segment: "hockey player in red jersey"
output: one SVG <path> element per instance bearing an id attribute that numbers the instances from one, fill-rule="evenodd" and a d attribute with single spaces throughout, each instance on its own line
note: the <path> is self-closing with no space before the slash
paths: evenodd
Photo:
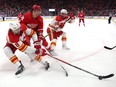
<path id="1" fill-rule="evenodd" d="M 26 54 L 27 54 L 30 59 L 36 60 L 45 65 L 45 67 L 46 71 L 49 67 L 49 63 L 48 62 L 43 60 L 41 56 L 42 55 L 46 54 L 45 53 L 45 50 L 41 49 L 41 43 L 39 42 L 38 41 L 37 35 L 35 31 L 26 27 L 26 25 L 17 23 L 10 23 L 9 26 L 9 28 L 7 36 L 7 41 L 5 47 L 3 48 L 4 52 L 9 59 L 13 64 L 17 64 L 18 65 L 18 69 L 16 73 L 14 74 L 17 75 L 23 72 L 25 68 L 24 67 L 20 60 L 18 58 L 15 53 L 16 51 L 17 50 L 18 50 L 25 53 Z M 32 38 L 34 43 L 34 47 L 30 46 L 29 47 L 30 43 L 28 43 L 28 39 L 26 37 L 27 35 L 31 37 Z"/>
<path id="2" fill-rule="evenodd" d="M 55 17 L 49 25 L 48 24 L 47 32 L 49 36 L 49 38 L 51 42 L 50 47 L 50 51 L 49 52 L 53 55 L 57 55 L 55 51 L 54 52 L 56 45 L 56 44 L 58 37 L 62 36 L 61 41 L 62 39 L 62 48 L 66 50 L 70 50 L 69 49 L 66 44 L 67 39 L 66 34 L 67 33 L 63 31 L 64 25 L 65 27 L 66 22 L 73 23 L 75 19 L 74 15 L 68 16 L 68 13 L 66 9 L 62 9 L 60 12 L 60 14 Z"/>
<path id="3" fill-rule="evenodd" d="M 38 5 L 36 4 L 32 6 L 32 10 L 28 12 L 25 13 L 23 17 L 22 23 L 24 23 L 27 27 L 32 29 L 36 32 L 38 36 L 38 40 L 41 41 L 43 46 L 47 49 L 48 49 L 48 43 L 44 37 L 43 34 L 43 24 L 44 26 L 43 22 L 43 18 L 40 16 L 41 12 L 41 7 Z"/>
<path id="4" fill-rule="evenodd" d="M 23 14 L 21 12 L 19 13 L 17 18 L 18 18 L 19 23 L 21 23 L 23 19 Z"/>
<path id="5" fill-rule="evenodd" d="M 82 10 L 78 13 L 79 23 L 79 27 L 82 20 L 84 27 L 85 25 L 85 21 L 84 20 L 85 14 L 83 10 Z"/>

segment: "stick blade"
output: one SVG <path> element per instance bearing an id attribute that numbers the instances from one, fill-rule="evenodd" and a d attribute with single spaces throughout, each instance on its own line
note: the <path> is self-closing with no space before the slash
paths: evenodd
<path id="1" fill-rule="evenodd" d="M 108 74 L 110 75 L 103 76 L 99 76 L 99 80 L 110 78 L 114 76 L 114 74 Z"/>
<path id="2" fill-rule="evenodd" d="M 112 48 L 105 46 L 103 47 L 106 49 L 112 50 Z"/>
<path id="3" fill-rule="evenodd" d="M 65 71 L 65 75 L 68 76 L 68 72 L 66 70 L 63 66 L 61 66 L 64 71 Z"/>

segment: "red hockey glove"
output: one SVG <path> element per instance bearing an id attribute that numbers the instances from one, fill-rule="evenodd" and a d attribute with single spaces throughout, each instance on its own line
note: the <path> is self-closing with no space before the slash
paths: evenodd
<path id="1" fill-rule="evenodd" d="M 46 54 L 46 50 L 44 49 L 42 49 L 42 53 L 39 55 L 45 56 Z"/>
<path id="2" fill-rule="evenodd" d="M 37 50 L 41 49 L 41 42 L 37 41 L 35 41 L 34 44 L 34 48 L 38 49 Z"/>
<path id="3" fill-rule="evenodd" d="M 74 14 L 71 14 L 69 15 L 71 19 L 75 19 L 75 18 Z"/>
<path id="4" fill-rule="evenodd" d="M 70 14 L 70 16 L 69 14 L 70 18 L 68 22 L 69 23 L 74 23 L 75 19 L 75 18 L 74 14 Z"/>
<path id="5" fill-rule="evenodd" d="M 38 37 L 38 41 L 41 42 L 44 38 L 44 36 L 43 35 L 39 35 Z"/>
<path id="6" fill-rule="evenodd" d="M 61 28 L 63 28 L 65 23 L 60 23 L 59 26 Z"/>
<path id="7" fill-rule="evenodd" d="M 38 51 L 37 49 L 35 53 L 41 55 L 41 56 L 45 56 L 46 54 L 46 50 L 44 49 L 39 49 Z"/>

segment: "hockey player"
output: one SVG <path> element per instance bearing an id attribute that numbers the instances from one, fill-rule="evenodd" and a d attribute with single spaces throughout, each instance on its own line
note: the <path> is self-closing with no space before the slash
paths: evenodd
<path id="1" fill-rule="evenodd" d="M 49 68 L 49 64 L 48 62 L 43 60 L 41 56 L 42 54 L 43 56 L 45 54 L 45 50 L 41 49 L 41 43 L 37 41 L 39 40 L 37 38 L 36 32 L 31 29 L 27 28 L 26 25 L 17 23 L 10 23 L 9 26 L 9 28 L 7 36 L 7 41 L 5 47 L 3 48 L 4 52 L 9 59 L 13 64 L 17 64 L 18 65 L 18 69 L 16 73 L 14 74 L 17 75 L 23 72 L 25 68 L 24 67 L 22 63 L 15 54 L 16 50 L 18 50 L 25 53 L 26 54 L 27 54 L 30 59 L 36 60 L 45 65 L 45 69 L 48 70 Z M 30 36 L 30 38 L 31 36 L 34 42 L 34 47 L 30 46 L 29 47 L 30 43 L 28 43 L 28 38 L 27 40 L 26 35 Z"/>
<path id="2" fill-rule="evenodd" d="M 32 10 L 28 12 L 25 13 L 23 17 L 23 19 L 21 23 L 24 23 L 27 27 L 33 29 L 37 34 L 39 42 L 40 41 L 41 41 L 43 46 L 47 49 L 48 49 L 48 42 L 46 40 L 43 35 L 43 18 L 40 16 L 41 12 L 41 7 L 38 5 L 36 4 L 32 6 Z"/>
<path id="3" fill-rule="evenodd" d="M 113 15 L 110 11 L 109 13 L 108 24 L 110 24 L 112 19 Z"/>
<path id="4" fill-rule="evenodd" d="M 62 48 L 66 50 L 70 50 L 69 49 L 66 44 L 67 39 L 66 34 L 67 33 L 63 31 L 64 25 L 65 27 L 66 22 L 73 23 L 75 19 L 74 15 L 68 16 L 68 13 L 66 9 L 62 9 L 60 12 L 60 14 L 56 16 L 48 26 L 47 31 L 48 36 L 49 34 L 49 38 L 51 42 L 50 44 L 50 48 L 49 52 L 53 55 L 57 55 L 55 51 L 56 44 L 58 37 L 62 36 L 61 41 L 62 39 Z"/>
<path id="5" fill-rule="evenodd" d="M 21 23 L 23 19 L 23 14 L 21 12 L 19 13 L 17 18 L 18 18 L 19 23 Z"/>
<path id="6" fill-rule="evenodd" d="M 85 21 L 84 20 L 85 14 L 83 10 L 82 10 L 78 13 L 79 23 L 79 27 L 82 20 L 84 27 L 85 25 Z"/>

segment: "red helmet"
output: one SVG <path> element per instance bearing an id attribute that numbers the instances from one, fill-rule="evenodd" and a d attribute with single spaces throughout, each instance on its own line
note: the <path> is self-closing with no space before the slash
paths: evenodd
<path id="1" fill-rule="evenodd" d="M 38 5 L 36 4 L 32 6 L 32 9 L 35 10 L 40 10 L 42 8 Z"/>

